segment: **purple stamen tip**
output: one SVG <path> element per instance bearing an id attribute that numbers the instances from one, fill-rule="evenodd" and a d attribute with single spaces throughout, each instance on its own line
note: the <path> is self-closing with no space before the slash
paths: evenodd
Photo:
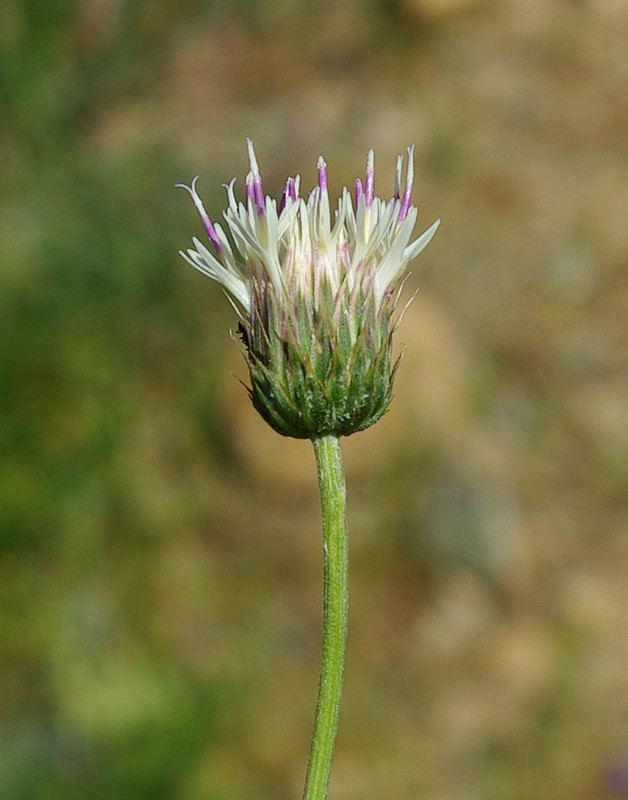
<path id="1" fill-rule="evenodd" d="M 200 176 L 195 176 L 190 186 L 183 184 L 176 184 L 175 187 L 185 189 L 189 194 L 200 216 L 209 239 L 217 253 L 222 253 L 222 248 L 215 227 L 205 209 L 201 199 L 196 189 L 196 185 Z"/>
<path id="2" fill-rule="evenodd" d="M 356 209 L 364 194 L 364 189 L 363 184 L 360 178 L 357 178 L 355 184 L 355 199 Z"/>
<path id="3" fill-rule="evenodd" d="M 249 201 L 253 202 L 259 215 L 263 215 L 265 212 L 265 205 L 262 185 L 260 176 L 256 175 L 252 172 L 249 172 L 246 177 L 245 186 L 245 194 L 248 206 Z"/>
<path id="4" fill-rule="evenodd" d="M 374 152 L 371 148 L 368 153 L 365 181 L 365 197 L 366 207 L 371 208 L 374 197 Z"/>
<path id="5" fill-rule="evenodd" d="M 254 182 L 254 194 L 256 206 L 259 214 L 265 214 L 265 202 L 262 184 L 261 177 L 257 176 Z"/>
<path id="6" fill-rule="evenodd" d="M 265 202 L 262 181 L 252 141 L 251 139 L 247 138 L 247 148 L 250 166 L 250 171 L 246 181 L 246 192 L 247 200 L 250 198 L 254 200 L 258 214 L 265 214 Z"/>
<path id="7" fill-rule="evenodd" d="M 321 193 L 327 189 L 328 181 L 327 170 L 327 166 L 322 156 L 319 156 L 317 164 L 318 182 L 318 187 Z"/>
<path id="8" fill-rule="evenodd" d="M 408 165 L 406 177 L 406 184 L 398 219 L 398 222 L 401 223 L 406 219 L 411 205 L 413 183 L 414 177 L 414 146 L 412 146 L 407 148 L 408 156 Z"/>
<path id="9" fill-rule="evenodd" d="M 286 206 L 289 200 L 291 203 L 296 201 L 296 186 L 294 178 L 289 177 L 284 188 L 281 199 L 279 205 L 279 213 L 281 213 Z"/>

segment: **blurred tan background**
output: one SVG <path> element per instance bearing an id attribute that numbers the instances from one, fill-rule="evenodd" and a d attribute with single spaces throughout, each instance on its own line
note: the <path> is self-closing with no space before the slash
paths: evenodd
<path id="1" fill-rule="evenodd" d="M 350 641 L 344 707 L 330 797 L 339 800 L 589 800 L 628 797 L 628 229 L 628 8 L 623 0 L 320 0 L 213 0 L 66 0 L 5 0 L 0 16 L 0 439 L 3 463 L 0 484 L 0 796 L 5 800 L 277 800 L 300 797 L 316 693 L 320 629 L 320 532 L 313 458 L 308 443 L 280 439 L 255 416 L 237 379 L 247 372 L 229 332 L 236 320 L 218 287 L 189 268 L 176 253 L 202 230 L 187 197 L 172 185 L 198 174 L 208 210 L 218 219 L 225 204 L 221 184 L 246 172 L 245 136 L 254 138 L 267 191 L 277 194 L 288 174 L 301 173 L 305 190 L 314 184 L 316 156 L 326 155 L 333 195 L 363 172 L 367 149 L 376 151 L 376 189 L 389 196 L 395 155 L 415 143 L 421 231 L 440 215 L 441 231 L 413 267 L 407 292 L 421 288 L 396 338 L 403 356 L 392 410 L 375 428 L 344 441 L 349 483 L 352 587 Z"/>

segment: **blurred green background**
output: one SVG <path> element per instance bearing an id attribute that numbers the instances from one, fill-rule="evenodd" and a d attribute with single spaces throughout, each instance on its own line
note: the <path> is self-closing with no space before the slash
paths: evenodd
<path id="1" fill-rule="evenodd" d="M 347 800 L 588 800 L 628 796 L 628 231 L 628 55 L 628 10 L 623 0 L 320 0 L 152 0 L 4 0 L 0 16 L 0 597 L 0 797 L 4 800 L 277 800 L 300 797 L 316 691 L 320 628 L 320 534 L 313 460 L 308 443 L 280 439 L 256 418 L 237 379 L 247 372 L 229 332 L 235 318 L 218 287 L 192 270 L 177 255 L 201 229 L 189 199 L 172 185 L 198 173 L 207 208 L 218 219 L 224 204 L 223 182 L 246 173 L 245 136 L 254 137 L 267 191 L 278 192 L 286 175 L 301 172 L 305 189 L 313 184 L 318 153 L 326 156 L 333 193 L 363 172 L 367 148 L 375 147 L 377 189 L 388 196 L 396 153 L 415 143 L 421 230 L 441 215 L 443 227 L 415 266 L 409 289 L 421 288 L 396 339 L 404 351 L 393 409 L 374 429 L 346 440 L 352 543 L 351 627 L 345 701 L 330 797 Z"/>

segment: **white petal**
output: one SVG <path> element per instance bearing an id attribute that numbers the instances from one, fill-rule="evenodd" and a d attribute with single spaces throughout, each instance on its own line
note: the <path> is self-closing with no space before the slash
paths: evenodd
<path id="1" fill-rule="evenodd" d="M 249 296 L 243 279 L 221 265 L 197 239 L 194 244 L 200 245 L 199 251 L 190 249 L 186 252 L 180 251 L 181 256 L 193 267 L 222 285 L 244 307 L 248 307 Z"/>
<path id="2" fill-rule="evenodd" d="M 437 219 L 419 238 L 407 247 L 404 253 L 404 260 L 409 261 L 416 257 L 429 243 L 435 234 L 440 224 L 440 219 Z"/>

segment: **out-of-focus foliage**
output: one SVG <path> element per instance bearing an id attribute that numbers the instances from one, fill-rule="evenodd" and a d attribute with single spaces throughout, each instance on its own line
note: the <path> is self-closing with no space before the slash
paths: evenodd
<path id="1" fill-rule="evenodd" d="M 199 319 L 178 280 L 174 255 L 180 242 L 174 222 L 176 159 L 157 143 L 137 144 L 104 158 L 91 138 L 111 102 L 133 103 L 156 85 L 151 70 L 169 33 L 166 25 L 152 27 L 148 5 L 29 2 L 4 7 L 1 38 L 2 176 L 0 307 L 1 358 L 0 363 L 2 476 L 0 482 L 0 545 L 2 549 L 2 722 L 0 726 L 0 795 L 5 799 L 175 797 L 213 740 L 230 678 L 226 673 L 207 676 L 161 651 L 161 636 L 153 627 L 152 603 L 159 590 L 154 572 L 159 537 L 176 532 L 166 509 L 158 513 L 149 490 L 140 437 L 150 438 L 150 407 L 177 404 L 183 418 L 196 404 L 194 383 L 209 394 L 212 377 L 190 378 L 185 361 L 200 343 Z M 184 528 L 187 489 L 176 475 Z"/>
<path id="2" fill-rule="evenodd" d="M 176 254 L 200 229 L 187 197 L 171 188 L 197 172 L 210 213 L 219 218 L 225 180 L 245 177 L 244 137 L 254 137 L 267 188 L 276 192 L 286 175 L 301 172 L 305 189 L 314 182 L 316 155 L 327 156 L 332 191 L 362 172 L 367 149 L 375 147 L 377 181 L 392 181 L 394 155 L 415 142 L 419 161 L 415 198 L 425 226 L 440 214 L 444 227 L 417 266 L 421 288 L 397 336 L 406 346 L 391 412 L 371 431 L 345 440 L 352 522 L 352 629 L 345 704 L 332 792 L 334 797 L 460 800 L 626 798 L 628 534 L 628 341 L 626 95 L 628 15 L 621 3 L 483 2 L 479 0 L 241 1 L 5 0 L 0 29 L 0 797 L 7 800 L 200 800 L 289 798 L 300 795 L 316 689 L 320 591 L 319 527 L 313 463 L 307 444 L 280 440 L 256 418 L 237 380 L 246 370 L 228 333 L 234 315 L 214 285 L 189 270 Z"/>

